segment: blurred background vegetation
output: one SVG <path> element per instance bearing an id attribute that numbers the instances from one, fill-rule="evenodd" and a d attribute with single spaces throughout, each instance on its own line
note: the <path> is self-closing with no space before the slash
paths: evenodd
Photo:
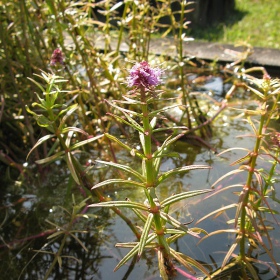
<path id="1" fill-rule="evenodd" d="M 195 40 L 207 41 L 209 42 L 232 43 L 234 44 L 245 41 L 253 46 L 258 47 L 279 48 L 278 29 L 280 25 L 280 1 L 272 0 L 235 0 L 235 8 L 233 12 L 231 12 L 223 22 L 215 23 L 211 26 L 190 28 L 189 33 Z"/>

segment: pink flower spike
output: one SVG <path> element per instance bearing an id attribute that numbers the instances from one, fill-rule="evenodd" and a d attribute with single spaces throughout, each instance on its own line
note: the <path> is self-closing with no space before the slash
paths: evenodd
<path id="1" fill-rule="evenodd" d="M 63 55 L 62 51 L 58 48 L 54 50 L 52 56 L 51 55 L 51 60 L 50 65 L 53 65 L 51 66 L 58 64 L 59 64 L 63 65 L 64 63 Z"/>
<path id="2" fill-rule="evenodd" d="M 131 87 L 135 86 L 138 87 L 142 86 L 146 88 L 159 85 L 161 81 L 160 77 L 163 72 L 160 68 L 152 68 L 146 61 L 142 61 L 144 62 L 137 63 L 131 68 L 129 77 L 128 78 L 128 86 Z"/>

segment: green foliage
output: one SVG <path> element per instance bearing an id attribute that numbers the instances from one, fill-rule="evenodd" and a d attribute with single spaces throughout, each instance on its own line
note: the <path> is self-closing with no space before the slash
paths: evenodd
<path id="1" fill-rule="evenodd" d="M 116 266 L 115 271 L 133 258 L 139 260 L 147 250 L 157 251 L 158 269 L 163 279 L 169 279 L 175 272 L 174 259 L 193 274 L 199 269 L 207 278 L 219 276 L 237 266 L 243 277 L 258 278 L 254 263 L 263 264 L 252 255 L 257 248 L 262 248 L 272 260 L 273 268 L 278 269 L 278 261 L 271 251 L 270 227 L 266 222 L 266 214 L 279 215 L 270 205 L 271 200 L 277 201 L 275 189 L 280 142 L 279 133 L 270 129 L 271 120 L 279 120 L 279 80 L 270 78 L 263 67 L 245 68 L 245 61 L 253 49 L 248 43 L 237 61 L 225 67 L 194 60 L 185 54 L 184 47 L 188 27 L 189 1 L 156 1 L 156 7 L 151 7 L 148 1 L 42 1 L 9 1 L 3 0 L 0 9 L 1 24 L 0 29 L 1 50 L 0 54 L 1 96 L 0 120 L 1 124 L 0 145 L 0 161 L 8 170 L 15 167 L 22 176 L 22 182 L 30 182 L 21 163 L 27 157 L 29 162 L 35 162 L 39 171 L 56 161 L 63 160 L 67 163 L 69 180 L 65 203 L 71 199 L 71 193 L 80 190 L 86 198 L 77 203 L 73 200 L 73 210 L 60 206 L 69 217 L 65 224 L 50 222 L 52 229 L 43 233 L 49 235 L 47 245 L 57 241 L 59 246 L 55 253 L 42 249 L 37 252 L 53 255 L 53 260 L 45 275 L 47 279 L 57 264 L 62 268 L 64 259 L 71 257 L 62 254 L 66 247 L 67 236 L 71 236 L 84 252 L 88 249 L 73 226 L 80 217 L 96 219 L 96 215 L 84 213 L 89 205 L 92 209 L 109 208 L 127 224 L 138 241 L 116 244 L 116 246 L 131 249 Z M 233 147 L 224 151 L 220 155 L 236 150 L 245 153 L 231 164 L 240 166 L 217 179 L 213 187 L 224 182 L 231 176 L 246 174 L 246 182 L 225 186 L 221 189 L 213 191 L 206 189 L 174 192 L 170 187 L 166 198 L 160 198 L 159 193 L 174 178 L 194 170 L 210 170 L 208 165 L 194 164 L 179 166 L 162 172 L 162 163 L 166 158 L 180 160 L 180 154 L 172 149 L 182 140 L 192 140 L 212 149 L 206 141 L 212 137 L 212 121 L 227 107 L 238 114 L 242 113 L 251 128 L 251 136 L 255 138 L 254 148 Z M 207 214 L 200 221 L 218 216 L 229 210 L 236 209 L 234 218 L 226 221 L 235 228 L 226 227 L 210 233 L 205 229 L 187 226 L 181 217 L 175 216 L 171 209 L 175 205 L 186 200 L 190 210 L 195 197 L 204 194 L 220 196 L 224 191 L 231 191 L 239 187 L 238 199 Z M 197 238 L 204 234 L 201 241 L 221 233 L 234 234 L 234 240 L 225 255 L 224 262 L 213 274 L 210 267 L 172 248 L 173 244 L 186 235 Z M 146 88 L 141 85 L 129 91 L 127 87 L 127 69 L 131 69 L 131 62 L 150 61 L 151 65 L 164 65 L 166 78 L 158 91 L 153 86 Z M 199 81 L 206 80 L 208 73 L 223 77 L 225 82 L 231 85 L 222 102 L 212 99 L 209 95 L 197 93 Z M 175 58 L 170 57 L 169 53 L 160 55 L 150 54 L 150 42 L 152 34 L 165 27 L 164 37 L 171 34 L 174 40 Z M 138 188 L 146 198 L 138 197 L 133 202 L 128 194 L 127 199 L 111 200 L 106 195 L 108 188 L 117 189 L 131 187 L 131 196 Z M 240 93 L 256 101 L 245 108 L 234 108 L 230 100 Z M 261 25 L 270 27 L 264 34 L 269 42 L 273 29 L 274 13 L 270 14 Z M 100 165 L 117 171 L 117 176 L 110 178 L 103 174 Z M 258 11 L 262 3 L 251 6 L 244 19 Z M 237 1 L 237 9 L 248 11 L 248 1 Z M 277 11 L 277 4 L 265 2 L 267 8 L 261 8 L 264 14 L 268 9 Z M 123 207 L 131 210 L 136 217 L 132 220 L 122 212 Z M 118 158 L 117 150 L 126 151 L 130 160 Z M 240 30 L 247 30 L 247 25 L 240 21 L 244 28 L 239 28 L 235 39 L 244 38 Z M 177 4 L 181 9 L 174 13 L 170 10 L 171 4 Z M 62 56 L 54 62 L 54 51 L 58 49 Z M 224 36 L 229 39 L 231 32 L 226 26 Z M 179 118 L 173 117 L 172 110 L 180 111 Z M 92 158 L 94 154 L 94 159 L 84 164 L 84 157 Z M 5 225 L 8 215 L 6 211 L 1 227 Z M 171 24 L 163 25 L 162 20 L 167 18 Z M 255 78 L 260 71 L 263 78 Z M 121 46 L 126 42 L 126 52 Z M 123 8 L 122 13 L 118 13 L 118 8 Z M 138 168 L 129 164 L 133 161 Z M 231 25 L 233 31 L 237 26 Z M 102 219 L 102 227 L 106 224 Z"/>

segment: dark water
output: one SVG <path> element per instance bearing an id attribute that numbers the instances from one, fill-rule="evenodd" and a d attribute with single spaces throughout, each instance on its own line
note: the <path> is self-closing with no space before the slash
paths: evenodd
<path id="1" fill-rule="evenodd" d="M 43 279 L 54 258 L 54 253 L 59 250 L 63 234 L 55 240 L 46 238 L 58 228 L 62 231 L 67 229 L 71 216 L 74 200 L 78 203 L 83 200 L 83 193 L 75 187 L 63 162 L 55 162 L 43 176 L 36 176 L 36 168 L 29 165 L 25 167 L 30 179 L 16 182 L 10 181 L 1 186 L 0 255 L 0 279 Z M 139 262 L 133 264 L 129 262 L 114 273 L 114 268 L 126 253 L 127 249 L 115 248 L 114 243 L 136 241 L 134 236 L 124 221 L 107 209 L 90 208 L 86 209 L 82 206 L 83 215 L 74 221 L 71 230 L 76 230 L 75 235 L 87 250 L 82 247 L 77 240 L 69 234 L 65 241 L 65 245 L 62 254 L 62 266 L 55 265 L 48 279 L 113 279 L 117 280 L 126 279 L 142 280 L 159 279 L 156 254 L 152 251 L 147 251 Z M 213 183 L 224 174 L 235 169 L 230 163 L 244 155 L 244 151 L 237 150 L 218 156 L 205 147 L 194 146 L 186 142 L 179 141 L 172 148 L 180 154 L 180 158 L 163 160 L 162 171 L 189 164 L 207 164 L 211 166 L 211 170 L 195 170 L 180 176 L 170 179 L 157 189 L 158 196 L 163 199 L 173 193 L 184 191 L 210 188 Z M 187 223 L 194 220 L 190 227 L 200 227 L 210 232 L 220 229 L 233 228 L 233 225 L 227 225 L 227 221 L 234 219 L 235 209 L 230 210 L 214 219 L 210 217 L 196 226 L 195 222 L 208 213 L 223 206 L 236 202 L 238 198 L 234 191 L 240 191 L 238 187 L 213 196 L 207 200 L 205 196 L 196 197 L 176 204 L 171 210 L 174 216 Z M 213 137 L 207 142 L 219 152 L 232 147 L 253 148 L 255 138 L 243 136 L 251 131 L 249 124 L 240 118 L 235 118 L 236 113 L 231 110 L 226 110 L 213 122 Z M 184 236 L 172 247 L 193 258 L 210 265 L 213 270 L 221 265 L 227 251 L 235 239 L 234 235 L 226 233 L 210 237 L 198 245 L 198 240 L 191 236 Z M 110 186 L 104 191 L 112 200 L 129 198 L 134 201 L 143 201 L 145 198 L 142 190 L 129 187 L 122 188 Z M 271 233 L 274 248 L 274 255 L 279 263 L 280 250 L 279 227 L 269 213 L 266 218 L 274 229 Z M 243 184 L 246 178 L 245 172 L 235 176 L 229 176 L 215 187 L 220 189 L 232 184 Z M 97 166 L 93 174 L 97 183 L 100 178 L 112 178 L 116 175 L 112 169 Z M 206 92 L 210 90 L 217 94 L 223 90 L 220 79 L 213 79 L 203 88 Z M 265 271 L 264 265 L 259 272 L 261 279 L 272 279 L 273 274 Z M 259 260 L 270 262 L 268 256 L 261 250 L 255 250 Z M 122 162 L 131 161 L 131 157 L 124 152 L 119 152 L 117 156 Z M 279 204 L 272 200 L 268 200 L 272 209 L 280 210 Z M 122 210 L 130 217 L 132 221 L 136 222 L 135 216 L 128 210 Z M 175 279 L 186 279 L 179 272 Z M 203 279 L 203 275 L 198 272 L 197 279 Z M 279 194 L 276 188 L 276 197 L 280 198 Z M 230 279 L 225 276 L 219 279 Z M 136 161 L 135 168 L 140 165 Z M 91 158 L 98 156 L 93 153 Z M 267 162 L 263 167 L 268 168 Z"/>

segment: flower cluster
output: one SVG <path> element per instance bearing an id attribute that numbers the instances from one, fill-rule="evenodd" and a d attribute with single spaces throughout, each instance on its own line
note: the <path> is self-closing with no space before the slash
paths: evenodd
<path id="1" fill-rule="evenodd" d="M 155 86 L 160 85 L 161 81 L 160 77 L 163 72 L 160 68 L 152 68 L 146 61 L 142 61 L 144 62 L 137 63 L 131 68 L 129 77 L 128 78 L 128 86 L 131 87 L 135 86 L 138 87 L 150 88 L 151 86 Z"/>
<path id="2" fill-rule="evenodd" d="M 52 55 L 51 58 L 50 65 L 53 66 L 57 64 L 65 65 L 64 64 L 64 60 L 62 51 L 58 48 L 54 50 Z"/>

